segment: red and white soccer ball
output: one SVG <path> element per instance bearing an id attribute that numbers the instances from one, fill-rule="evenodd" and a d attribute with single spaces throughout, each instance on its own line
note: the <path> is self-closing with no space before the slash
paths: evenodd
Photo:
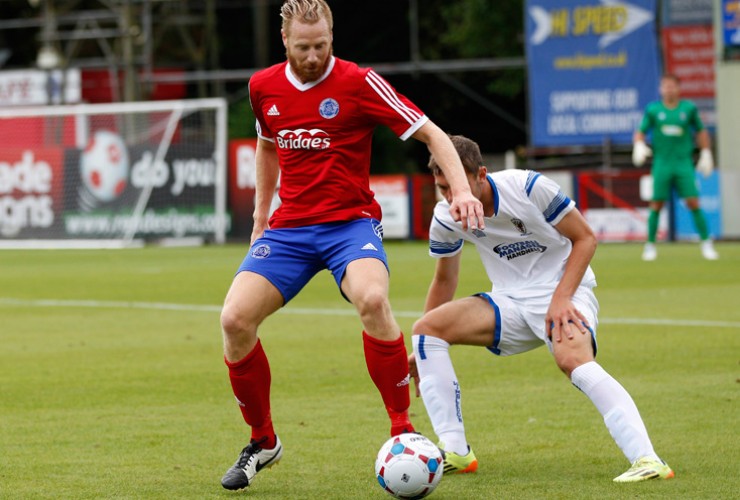
<path id="1" fill-rule="evenodd" d="M 110 131 L 100 130 L 95 133 L 82 154 L 80 164 L 80 171 L 83 184 L 98 201 L 105 202 L 113 201 L 121 195 L 127 185 L 129 172 L 129 158 L 126 146 L 120 136 Z"/>
<path id="2" fill-rule="evenodd" d="M 380 486 L 393 497 L 401 499 L 420 499 L 432 493 L 439 483 L 444 472 L 442 453 L 432 441 L 422 435 L 414 433 L 405 433 L 393 437 L 384 443 L 378 454 L 375 465 L 375 473 Z"/>

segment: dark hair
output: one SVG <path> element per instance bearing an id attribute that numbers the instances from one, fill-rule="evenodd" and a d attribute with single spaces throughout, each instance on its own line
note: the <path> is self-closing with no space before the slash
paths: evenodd
<path id="1" fill-rule="evenodd" d="M 680 80 L 678 76 L 674 74 L 671 73 L 667 73 L 662 76 L 662 79 L 668 79 L 673 80 L 676 84 L 680 84 Z"/>
<path id="2" fill-rule="evenodd" d="M 466 174 L 476 175 L 483 164 L 483 161 L 479 146 L 476 142 L 462 135 L 449 135 L 450 138 L 459 156 L 465 170 Z M 431 156 L 428 165 L 434 175 L 439 175 L 443 172 L 432 155 Z"/>

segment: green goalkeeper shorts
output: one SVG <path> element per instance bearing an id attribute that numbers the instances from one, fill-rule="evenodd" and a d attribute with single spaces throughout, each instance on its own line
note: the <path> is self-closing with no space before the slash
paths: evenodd
<path id="1" fill-rule="evenodd" d="M 666 201 L 670 199 L 671 191 L 674 186 L 679 196 L 682 199 L 696 197 L 699 195 L 693 164 L 689 161 L 671 163 L 656 161 L 653 165 L 652 169 L 653 187 L 653 201 Z"/>

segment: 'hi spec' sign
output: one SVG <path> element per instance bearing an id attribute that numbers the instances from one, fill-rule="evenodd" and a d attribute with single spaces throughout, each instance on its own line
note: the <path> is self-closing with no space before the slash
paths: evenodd
<path id="1" fill-rule="evenodd" d="M 529 75 L 531 140 L 533 146 L 551 146 L 601 144 L 607 139 L 614 143 L 631 143 L 632 134 L 638 126 L 646 105 L 658 97 L 659 66 L 655 25 L 655 0 L 526 0 L 526 43 Z"/>

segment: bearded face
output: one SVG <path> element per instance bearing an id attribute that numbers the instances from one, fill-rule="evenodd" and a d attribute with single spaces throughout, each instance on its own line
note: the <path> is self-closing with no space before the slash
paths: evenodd
<path id="1" fill-rule="evenodd" d="M 303 23 L 297 20 L 292 21 L 287 32 L 283 31 L 282 35 L 287 57 L 292 73 L 303 83 L 311 82 L 320 78 L 326 70 L 333 52 L 332 41 L 332 34 L 325 19 L 321 18 L 318 22 L 311 24 Z"/>

